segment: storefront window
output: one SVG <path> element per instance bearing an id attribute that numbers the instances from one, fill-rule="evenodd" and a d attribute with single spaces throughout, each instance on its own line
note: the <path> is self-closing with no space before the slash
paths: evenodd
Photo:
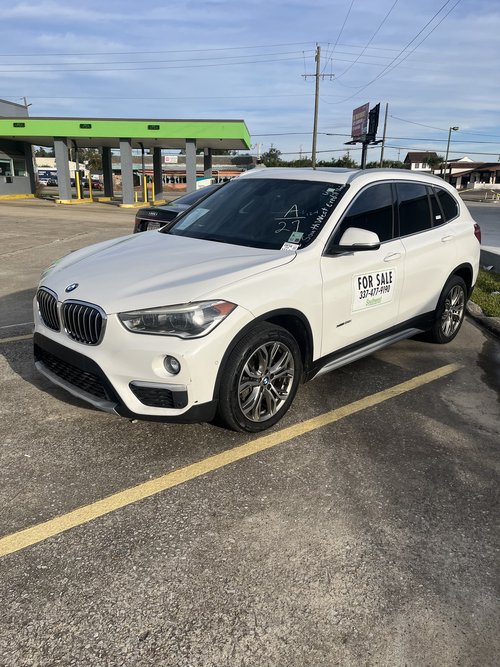
<path id="1" fill-rule="evenodd" d="M 14 172 L 14 176 L 27 176 L 26 163 L 24 159 L 20 158 L 14 158 L 13 161 Z"/>
<path id="2" fill-rule="evenodd" d="M 11 160 L 9 159 L 1 159 L 0 157 L 0 176 L 12 176 L 12 167 Z"/>

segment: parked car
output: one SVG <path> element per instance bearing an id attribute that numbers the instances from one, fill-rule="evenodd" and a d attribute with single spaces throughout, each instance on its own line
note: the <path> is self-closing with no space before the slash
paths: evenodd
<path id="1" fill-rule="evenodd" d="M 135 218 L 134 233 L 148 231 L 158 229 L 166 223 L 174 219 L 181 213 L 206 197 L 213 192 L 220 188 L 224 184 L 220 183 L 206 186 L 188 194 L 183 195 L 172 201 L 167 204 L 155 206 L 146 207 L 138 209 Z"/>
<path id="2" fill-rule="evenodd" d="M 449 343 L 457 334 L 479 269 L 480 231 L 454 189 L 439 178 L 403 170 L 277 169 L 250 171 L 211 194 L 157 232 L 125 236 L 79 250 L 50 266 L 41 280 L 34 303 L 36 368 L 50 380 L 99 408 L 124 416 L 169 421 L 208 421 L 215 418 L 234 430 L 257 432 L 276 424 L 290 407 L 300 383 L 337 368 L 395 342 L 425 331 L 434 343 Z"/>

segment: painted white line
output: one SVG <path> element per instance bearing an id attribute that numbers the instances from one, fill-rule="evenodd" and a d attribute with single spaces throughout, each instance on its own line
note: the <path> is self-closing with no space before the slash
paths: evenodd
<path id="1" fill-rule="evenodd" d="M 28 322 L 15 324 L 7 325 L 0 326 L 0 329 L 4 329 L 13 328 L 20 326 L 34 325 L 33 324 L 35 323 L 32 321 Z"/>

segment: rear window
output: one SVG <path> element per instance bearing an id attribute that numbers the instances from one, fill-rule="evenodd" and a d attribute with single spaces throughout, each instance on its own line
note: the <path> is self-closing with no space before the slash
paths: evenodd
<path id="1" fill-rule="evenodd" d="M 443 213 L 444 219 L 444 223 L 458 216 L 459 211 L 457 202 L 451 194 L 443 189 L 436 187 L 432 187 L 437 197 L 441 207 Z"/>

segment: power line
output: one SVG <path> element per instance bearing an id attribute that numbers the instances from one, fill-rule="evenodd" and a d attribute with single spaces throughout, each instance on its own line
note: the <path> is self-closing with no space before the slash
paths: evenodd
<path id="1" fill-rule="evenodd" d="M 498 151 L 494 152 L 488 152 L 466 151 L 470 155 L 493 155 L 498 156 Z M 387 148 L 397 149 L 404 150 L 408 151 L 410 149 L 406 146 L 402 146 L 386 145 Z M 449 154 L 463 155 L 463 151 L 449 150 Z M 464 163 L 464 168 L 466 168 L 467 163 Z M 419 149 L 413 149 L 416 150 L 421 150 Z"/>
<path id="2" fill-rule="evenodd" d="M 307 44 L 314 45 L 314 41 L 300 42 L 273 44 L 227 47 L 194 49 L 157 50 L 149 51 L 129 51 L 117 52 L 113 51 L 103 52 L 94 52 L 94 55 L 122 55 L 157 54 L 166 53 L 170 54 L 175 53 L 184 53 L 224 51 L 248 49 L 275 48 L 286 46 L 298 46 Z M 18 53 L 8 54 L 0 54 L 0 57 L 28 57 L 87 56 L 89 51 L 81 53 L 77 52 L 55 53 L 46 53 L 22 54 L 22 56 Z"/>
<path id="3" fill-rule="evenodd" d="M 408 53 L 397 63 L 393 67 L 387 66 L 389 67 L 388 71 L 392 71 L 394 69 L 407 59 L 439 26 L 456 7 L 462 0 L 456 0 L 455 4 L 451 7 L 448 11 L 438 22 L 409 53 Z M 375 80 L 381 77 L 384 73 L 383 70 L 375 79 Z M 448 3 L 447 1 L 442 7 L 442 10 Z M 418 37 L 422 31 L 420 31 L 417 36 Z M 430 24 L 426 24 L 424 28 Z M 438 12 L 435 16 L 437 16 Z M 411 44 L 411 42 L 407 45 Z"/>
<path id="4" fill-rule="evenodd" d="M 395 7 L 399 0 L 394 0 L 392 5 L 374 32 L 366 45 L 356 59 L 342 72 L 336 77 L 336 81 L 337 80 L 346 74 L 359 60 L 364 53 L 387 20 Z"/>
<path id="5" fill-rule="evenodd" d="M 42 67 L 63 66 L 92 65 L 131 64 L 154 64 L 184 62 L 206 61 L 208 58 L 184 58 L 178 59 L 172 58 L 168 60 L 143 60 L 139 61 L 135 60 L 109 61 L 94 61 L 72 62 L 63 63 L 61 62 L 52 62 L 6 63 L 2 63 L 3 66 L 14 67 L 26 67 L 31 66 Z M 251 55 L 238 55 L 210 57 L 209 59 L 213 61 L 215 60 L 246 59 L 255 57 L 255 53 Z M 258 57 L 267 57 L 279 55 L 302 55 L 304 51 L 290 51 L 286 52 L 278 52 L 258 54 Z"/>
<path id="6" fill-rule="evenodd" d="M 137 51 L 111 51 L 101 52 L 95 51 L 92 55 L 99 56 L 130 55 L 178 54 L 176 53 L 197 53 L 220 52 L 238 50 L 270 48 L 275 48 L 289 46 L 300 46 L 308 44 L 312 46 L 317 42 L 311 41 L 299 42 L 272 44 L 226 47 L 195 49 L 181 49 L 159 50 Z M 14 57 L 21 58 L 34 57 L 38 58 L 55 57 L 88 56 L 88 51 L 84 52 L 44 53 L 18 54 L 20 52 L 12 53 L 6 53 L 0 54 L 0 57 Z M 369 46 L 369 50 L 395 52 L 399 49 L 383 47 Z M 355 49 L 360 48 L 366 48 L 362 45 L 338 43 L 336 41 L 336 46 Z M 351 5 L 355 1 L 352 0 Z"/>
<path id="7" fill-rule="evenodd" d="M 396 116 L 392 115 L 390 115 L 390 117 L 400 121 L 412 124 L 417 125 L 431 129 L 439 130 L 440 131 L 446 132 L 449 131 L 442 128 L 439 128 L 432 126 L 400 118 Z"/>
<path id="8" fill-rule="evenodd" d="M 282 58 L 269 60 L 247 61 L 224 63 L 206 63 L 205 59 L 199 59 L 204 61 L 202 65 L 183 65 L 155 67 L 141 67 L 127 68 L 123 67 L 119 68 L 100 68 L 95 70 L 90 68 L 92 65 L 101 64 L 128 64 L 130 61 L 118 61 L 115 63 L 105 63 L 92 62 L 81 63 L 89 66 L 89 69 L 54 69 L 50 63 L 44 63 L 36 64 L 37 69 L 30 70 L 26 69 L 16 69 L 0 70 L 0 72 L 9 73 L 33 73 L 56 72 L 83 72 L 124 71 L 160 69 L 169 69 L 223 66 L 230 65 L 239 65 L 274 62 L 289 60 L 298 60 L 306 57 L 310 59 L 314 57 L 312 53 L 308 55 L 301 51 L 300 54 L 292 58 Z M 140 61 L 136 63 L 139 65 L 153 63 L 189 62 L 196 59 L 191 60 L 147 61 Z M 378 67 L 384 67 L 383 63 L 364 61 L 358 60 L 358 64 L 373 66 Z M 18 67 L 33 66 L 33 63 L 29 63 L 22 64 L 8 64 L 7 67 Z M 352 63 L 353 61 L 349 59 L 336 57 L 336 61 Z M 69 68 L 76 64 L 80 63 L 61 63 Z M 39 69 L 45 66 L 49 69 Z M 280 55 L 278 54 L 265 54 L 268 55 Z M 235 56 L 236 57 L 242 58 L 245 56 Z M 322 75 L 320 76 L 329 76 L 328 74 Z M 379 57 L 377 56 L 366 56 L 369 57 Z M 332 103 L 325 100 L 328 104 Z"/>
<path id="9" fill-rule="evenodd" d="M 265 63 L 273 63 L 293 60 L 302 59 L 302 54 L 299 56 L 273 59 L 269 60 L 261 60 L 240 62 L 220 63 L 208 63 L 193 65 L 176 65 L 172 66 L 166 65 L 158 67 L 152 66 L 145 67 L 109 68 L 99 68 L 98 70 L 90 69 L 56 69 L 52 68 L 47 70 L 0 70 L 1 73 L 35 73 L 37 74 L 46 72 L 50 73 L 55 72 L 86 72 L 91 73 L 98 72 L 133 71 L 179 69 L 194 68 L 219 67 L 226 67 L 236 65 L 243 65 Z M 311 58 L 314 56 L 307 56 L 306 57 Z"/>
<path id="10" fill-rule="evenodd" d="M 350 14 L 355 0 L 351 0 L 348 10 L 343 23 L 338 34 L 335 42 L 331 51 L 332 55 L 336 48 Z M 327 50 L 327 54 L 322 74 L 324 72 L 328 64 L 329 57 L 328 52 L 328 47 Z"/>
<path id="11" fill-rule="evenodd" d="M 400 121 L 420 126 L 441 131 L 447 132 L 448 130 L 412 121 L 395 116 L 391 115 L 390 117 Z M 473 136 L 484 136 L 496 138 L 500 138 L 500 135 L 489 134 L 485 133 L 469 131 L 461 130 L 456 131 L 461 134 L 465 134 Z M 474 142 L 477 143 L 482 143 L 480 142 Z"/>
<path id="12" fill-rule="evenodd" d="M 411 137 L 399 137 L 394 136 L 386 138 L 390 139 L 410 141 L 422 141 L 442 143 L 446 143 L 446 139 L 429 138 Z M 500 142 L 490 141 L 484 141 L 462 140 L 458 139 L 454 141 L 454 144 L 463 144 L 467 143 L 472 144 L 487 144 L 498 145 Z"/>
<path id="13" fill-rule="evenodd" d="M 451 8 L 441 19 L 423 38 L 415 47 L 414 49 L 398 62 L 397 61 L 408 48 L 425 30 L 452 0 L 447 0 L 440 8 L 421 29 L 406 45 L 390 63 L 375 77 L 373 79 L 362 86 L 357 88 L 356 93 L 338 102 L 329 104 L 338 104 L 349 100 L 358 95 L 361 91 L 365 89 L 385 74 L 393 70 L 398 66 L 426 40 L 459 3 L 462 0 L 457 0 Z"/>
<path id="14" fill-rule="evenodd" d="M 120 101 L 126 100 L 133 101 L 141 101 L 145 100 L 150 101 L 187 100 L 207 100 L 212 99 L 216 100 L 241 99 L 261 99 L 280 98 L 312 97 L 315 93 L 301 93 L 299 94 L 281 94 L 265 95 L 219 96 L 204 96 L 154 97 L 148 97 L 144 96 L 134 97 L 106 96 L 34 96 L 30 95 L 30 99 L 37 99 L 42 100 L 46 99 L 55 100 L 89 100 Z M 8 94 L 4 96 L 16 99 L 23 99 L 23 96 Z"/>

